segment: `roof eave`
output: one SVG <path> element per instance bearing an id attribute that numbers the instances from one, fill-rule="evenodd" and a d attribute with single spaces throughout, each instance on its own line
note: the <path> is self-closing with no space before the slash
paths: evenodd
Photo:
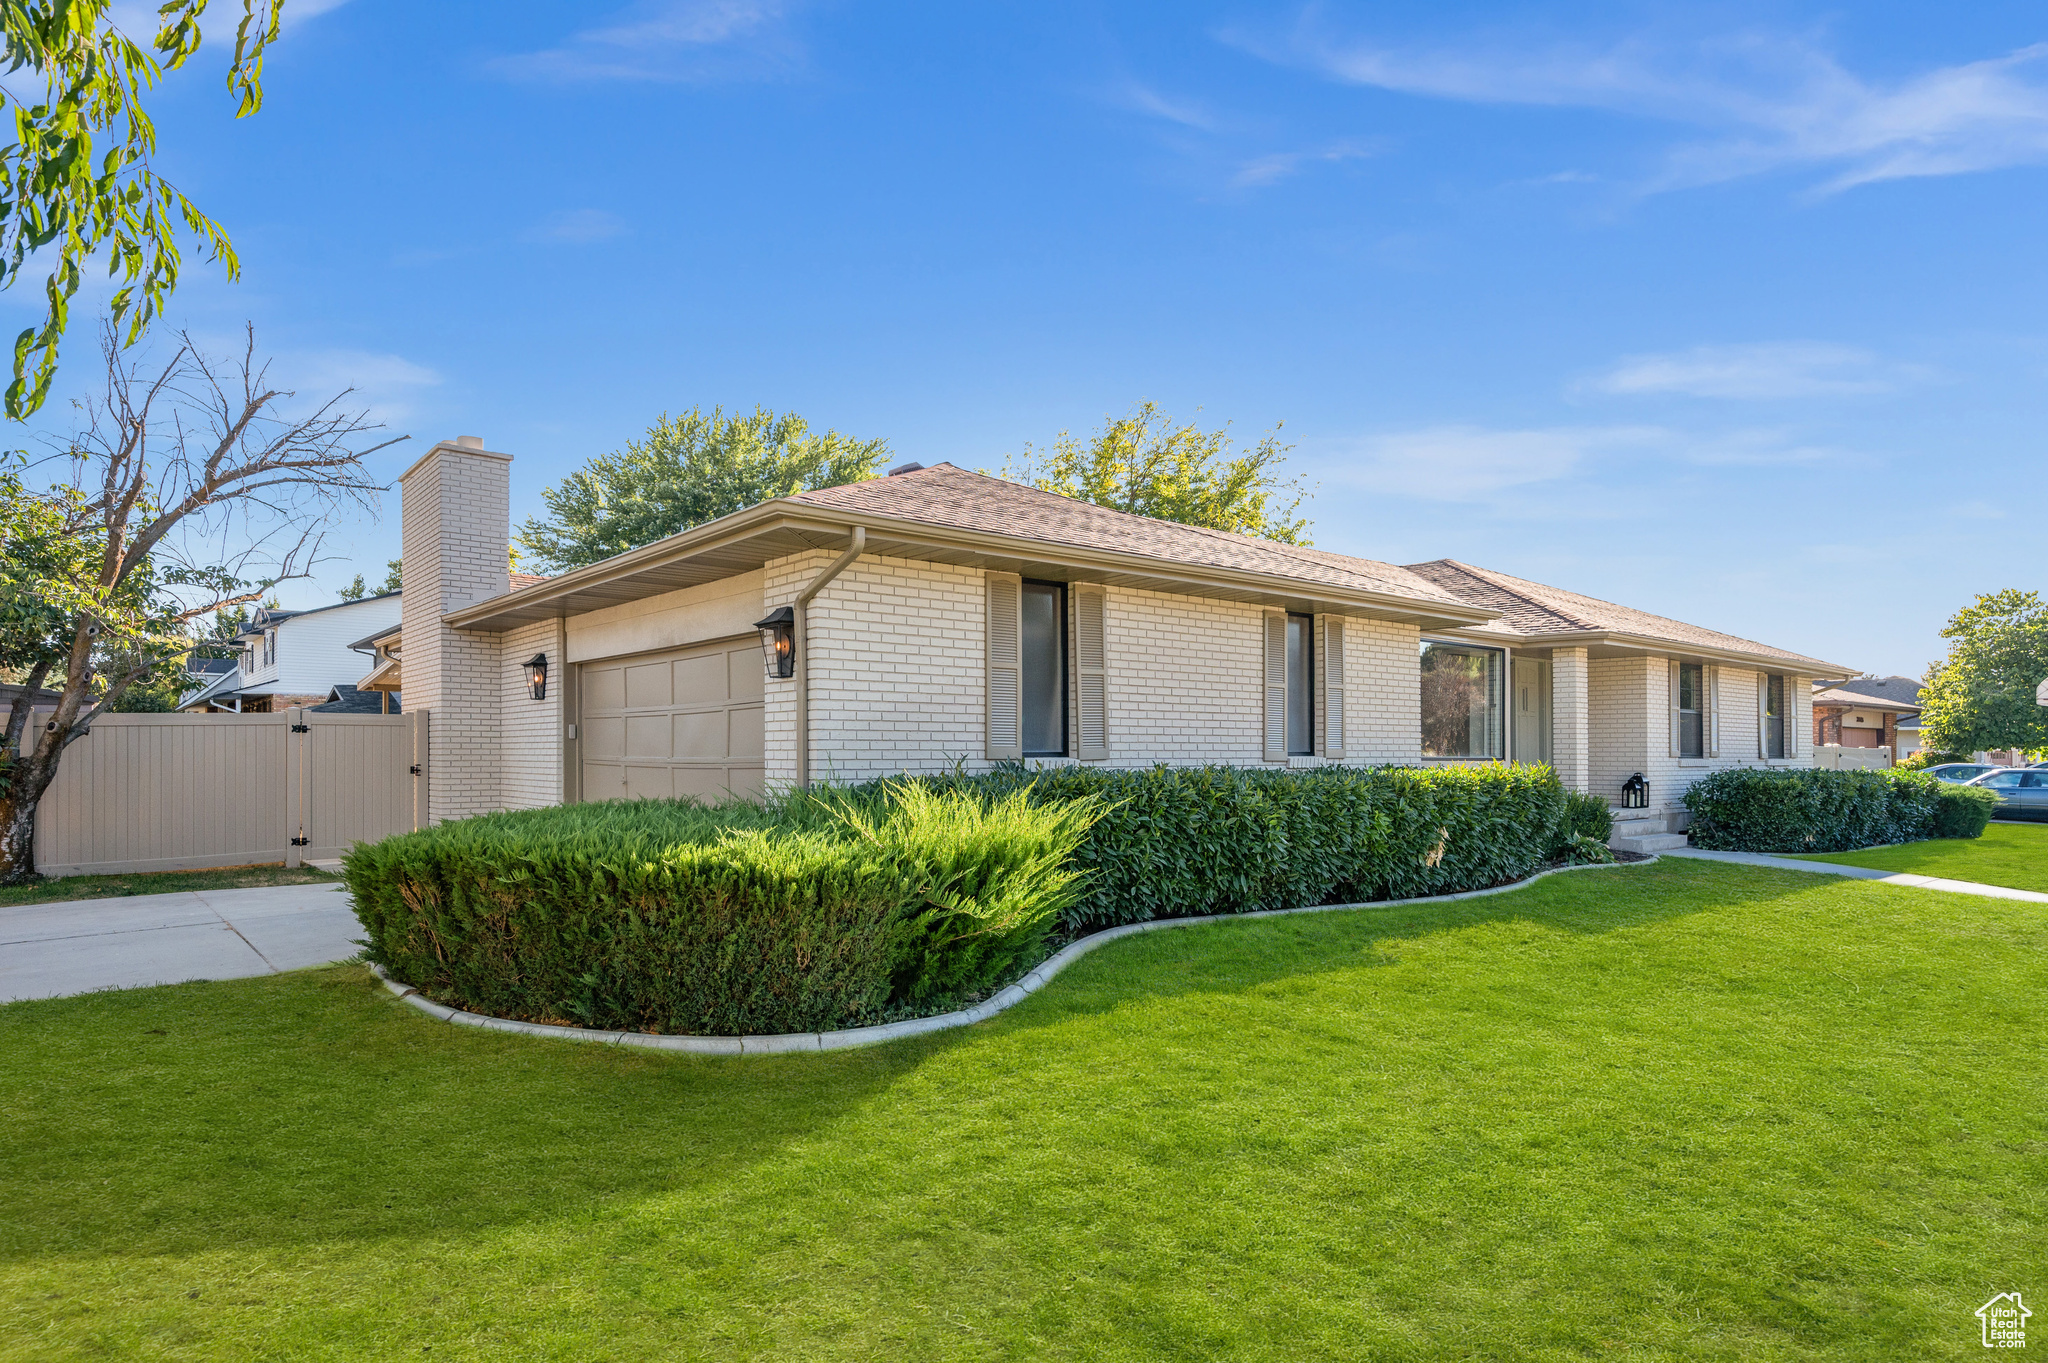
<path id="1" fill-rule="evenodd" d="M 605 587 L 618 588 L 634 577 L 720 551 L 742 550 L 747 540 L 780 534 L 804 542 L 797 548 L 781 548 L 761 561 L 810 548 L 833 548 L 856 525 L 867 528 L 872 554 L 887 556 L 887 548 L 924 550 L 986 561 L 1045 564 L 1108 577 L 1143 579 L 1161 591 L 1222 588 L 1235 595 L 1354 608 L 1368 614 L 1414 620 L 1426 627 L 1472 626 L 1496 617 L 1497 612 L 1463 603 L 1366 590 L 1254 571 L 1181 563 L 1144 555 L 1078 547 L 1047 540 L 951 528 L 887 514 L 823 511 L 809 504 L 783 499 L 748 509 L 536 585 L 488 599 L 443 616 L 444 622 L 457 629 L 496 631 L 605 607 L 613 602 L 572 607 L 570 599 Z M 673 585 L 651 584 L 642 597 L 677 589 Z M 717 576 L 735 576 L 753 567 L 741 567 Z"/>
<path id="2" fill-rule="evenodd" d="M 1861 675 L 1857 669 L 1804 656 L 1753 652 L 1615 631 L 1588 630 L 1558 633 L 1529 634 L 1522 636 L 1530 647 L 1568 647 L 1596 644 L 1605 644 L 1629 649 L 1747 665 L 1766 665 L 1814 679 L 1846 678 Z"/>

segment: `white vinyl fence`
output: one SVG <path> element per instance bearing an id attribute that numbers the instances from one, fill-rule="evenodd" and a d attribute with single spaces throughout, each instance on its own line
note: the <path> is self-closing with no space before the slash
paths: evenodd
<path id="1" fill-rule="evenodd" d="M 36 866 L 49 876 L 159 871 L 336 858 L 358 843 L 426 826 L 428 714 L 380 715 L 320 714 L 294 708 L 274 715 L 108 714 L 92 719 L 88 734 L 70 745 L 38 810 Z"/>

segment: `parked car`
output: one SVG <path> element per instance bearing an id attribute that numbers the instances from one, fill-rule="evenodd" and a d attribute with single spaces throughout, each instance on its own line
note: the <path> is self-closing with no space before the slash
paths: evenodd
<path id="1" fill-rule="evenodd" d="M 1988 773 L 1999 770 L 1997 766 L 1989 764 L 1947 763 L 1927 767 L 1925 773 L 1944 781 L 1961 784 L 1970 782 Z"/>
<path id="2" fill-rule="evenodd" d="M 2002 819 L 2048 821 L 2048 770 L 2029 768 L 1996 769 L 1972 780 L 1968 784 L 1993 791 L 1999 798 L 2000 802 L 1992 817 Z"/>

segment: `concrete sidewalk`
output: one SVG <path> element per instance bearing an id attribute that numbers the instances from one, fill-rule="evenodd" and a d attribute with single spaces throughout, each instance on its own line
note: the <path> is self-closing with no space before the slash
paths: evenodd
<path id="1" fill-rule="evenodd" d="M 0 1003 L 81 993 L 101 989 L 264 975 L 347 958 L 359 951 L 354 941 L 364 935 L 340 884 L 311 884 L 94 899 L 0 908 Z"/>
<path id="2" fill-rule="evenodd" d="M 1709 860 L 1840 876 L 1945 892 L 2048 904 L 2048 894 L 1979 883 L 1883 871 L 1877 869 L 1752 853 L 1706 851 L 1691 849 L 1673 849 L 1660 852 L 1661 856 Z"/>

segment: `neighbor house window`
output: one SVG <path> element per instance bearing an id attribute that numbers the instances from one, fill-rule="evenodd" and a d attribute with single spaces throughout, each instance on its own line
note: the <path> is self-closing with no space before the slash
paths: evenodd
<path id="1" fill-rule="evenodd" d="M 276 630 L 265 631 L 263 642 L 263 662 L 266 667 L 275 662 L 276 654 Z"/>
<path id="2" fill-rule="evenodd" d="M 1679 756 L 1683 758 L 1698 758 L 1704 756 L 1702 710 L 1703 682 L 1703 665 L 1681 663 L 1678 670 L 1679 682 L 1678 714 L 1679 718 Z"/>
<path id="3" fill-rule="evenodd" d="M 1458 644 L 1424 641 L 1420 649 L 1422 754 L 1426 757 L 1500 759 L 1503 755 L 1503 655 L 1501 650 Z"/>
<path id="4" fill-rule="evenodd" d="M 1780 759 L 1785 758 L 1785 678 L 1780 675 L 1768 675 L 1765 679 L 1765 752 L 1767 758 Z"/>
<path id="5" fill-rule="evenodd" d="M 1063 584 L 1028 582 L 1022 584 L 1021 606 L 1022 718 L 1022 747 L 1025 757 L 1065 756 L 1067 752 L 1067 652 L 1066 588 Z"/>

